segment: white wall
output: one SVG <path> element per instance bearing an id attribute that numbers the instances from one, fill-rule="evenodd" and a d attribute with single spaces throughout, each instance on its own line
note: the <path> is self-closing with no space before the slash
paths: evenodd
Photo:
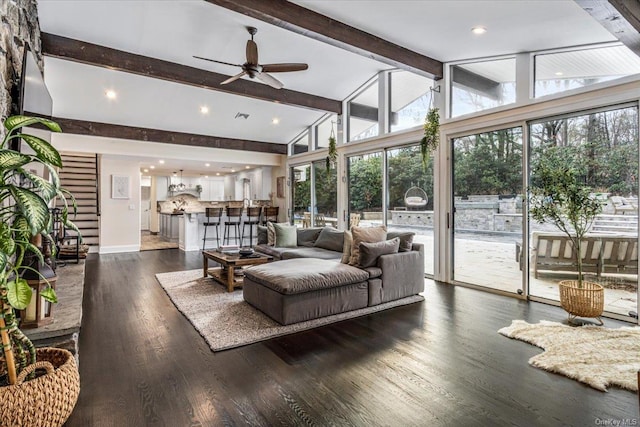
<path id="1" fill-rule="evenodd" d="M 124 156 L 109 155 L 105 154 L 101 156 L 100 170 L 101 190 L 100 198 L 101 208 L 100 235 L 100 253 L 132 252 L 140 250 L 140 162 Z M 111 180 L 113 174 L 126 176 L 130 177 L 130 199 L 111 199 Z"/>

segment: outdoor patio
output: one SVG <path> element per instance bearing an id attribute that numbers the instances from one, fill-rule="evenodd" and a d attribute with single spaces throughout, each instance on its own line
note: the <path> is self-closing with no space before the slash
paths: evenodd
<path id="1" fill-rule="evenodd" d="M 515 254 L 516 238 L 508 236 L 490 235 L 482 233 L 464 233 L 463 237 L 455 238 L 455 265 L 454 278 L 458 281 L 513 293 L 522 287 L 522 274 Z M 627 316 L 630 311 L 637 311 L 637 293 L 634 288 L 638 277 L 634 275 L 622 275 L 604 274 L 599 282 L 605 286 L 605 311 Z M 538 279 L 530 275 L 530 295 L 559 301 L 558 281 L 573 276 L 560 272 L 540 274 Z M 411 231 L 416 232 L 415 241 L 424 244 L 426 249 L 425 270 L 429 273 L 433 273 L 433 231 L 429 229 L 421 229 L 417 227 L 410 227 Z M 610 286 L 617 287 L 622 286 L 626 289 L 615 289 Z M 404 227 L 390 226 L 390 228 L 399 229 Z"/>

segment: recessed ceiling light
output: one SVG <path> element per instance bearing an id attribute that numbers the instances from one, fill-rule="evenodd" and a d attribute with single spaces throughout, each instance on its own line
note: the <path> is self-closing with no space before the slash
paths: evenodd
<path id="1" fill-rule="evenodd" d="M 208 178 L 210 176 L 206 175 L 205 174 L 204 178 Z"/>
<path id="2" fill-rule="evenodd" d="M 231 172 L 235 172 L 235 169 L 231 169 Z"/>
<path id="3" fill-rule="evenodd" d="M 164 164 L 166 162 L 164 160 L 160 160 L 158 161 L 160 164 Z"/>
<path id="4" fill-rule="evenodd" d="M 206 106 L 201 106 L 200 109 L 201 114 L 208 114 L 209 112 L 209 108 Z"/>
<path id="5" fill-rule="evenodd" d="M 220 176 L 220 173 L 218 172 L 217 171 L 216 176 Z"/>
<path id="6" fill-rule="evenodd" d="M 149 169 L 150 168 L 151 169 L 155 169 L 155 166 L 154 165 L 150 165 Z"/>
<path id="7" fill-rule="evenodd" d="M 208 167 L 210 166 L 210 163 L 205 163 L 205 166 Z"/>
<path id="8" fill-rule="evenodd" d="M 117 95 L 115 91 L 113 90 L 106 90 L 105 92 L 105 96 L 109 99 L 116 99 Z"/>
<path id="9" fill-rule="evenodd" d="M 480 26 L 476 26 L 471 29 L 472 33 L 476 34 L 477 35 L 483 34 L 487 32 L 487 29 L 484 27 Z"/>
<path id="10" fill-rule="evenodd" d="M 250 166 L 246 165 L 248 166 L 245 166 L 246 169 L 250 169 Z"/>
<path id="11" fill-rule="evenodd" d="M 272 124 L 279 124 L 279 120 L 277 117 L 275 118 L 272 119 Z"/>
<path id="12" fill-rule="evenodd" d="M 560 71 L 558 72 L 556 72 L 555 75 L 558 76 L 562 76 L 564 73 Z"/>
<path id="13" fill-rule="evenodd" d="M 142 171 L 146 172 L 149 172 L 149 169 L 145 169 Z"/>

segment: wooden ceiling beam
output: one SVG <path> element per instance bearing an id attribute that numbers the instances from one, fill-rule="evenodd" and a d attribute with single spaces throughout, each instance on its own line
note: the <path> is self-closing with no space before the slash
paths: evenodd
<path id="1" fill-rule="evenodd" d="M 640 56 L 640 5 L 637 1 L 617 0 L 575 0 L 579 5 L 614 36 L 618 39 L 637 55 Z"/>
<path id="2" fill-rule="evenodd" d="M 321 14 L 285 0 L 206 0 L 210 3 L 245 15 L 349 51 L 390 65 L 402 69 L 437 79 L 441 79 L 443 75 L 443 66 L 442 62 L 418 53 L 373 35 Z"/>
<path id="3" fill-rule="evenodd" d="M 48 33 L 42 33 L 42 46 L 44 54 L 48 56 L 139 75 L 221 92 L 294 106 L 340 114 L 342 113 L 342 101 L 335 100 L 301 92 L 285 89 L 275 89 L 264 84 L 241 79 L 226 85 L 219 84 L 230 76 L 149 57 L 143 56 Z"/>
<path id="4" fill-rule="evenodd" d="M 133 140 L 180 145 L 245 151 L 287 155 L 287 145 L 274 143 L 230 138 L 186 133 L 104 123 L 55 117 L 50 118 L 58 123 L 66 134 L 71 134 Z M 26 112 L 25 115 L 41 116 L 35 113 Z"/>

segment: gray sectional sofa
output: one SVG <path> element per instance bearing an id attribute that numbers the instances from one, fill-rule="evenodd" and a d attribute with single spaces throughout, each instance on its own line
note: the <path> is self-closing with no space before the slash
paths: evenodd
<path id="1" fill-rule="evenodd" d="M 254 250 L 273 256 L 278 261 L 245 269 L 243 297 L 250 304 L 281 324 L 290 324 L 376 305 L 418 294 L 424 290 L 424 248 L 422 244 L 409 242 L 413 238 L 406 233 L 387 233 L 387 241 L 370 246 L 404 246 L 393 253 L 387 253 L 370 260 L 369 266 L 363 267 L 341 263 L 344 232 L 326 227 L 298 230 L 298 246 L 284 248 L 266 245 L 264 230 L 259 231 L 259 243 Z M 398 234 L 403 234 L 404 245 L 400 245 Z"/>

